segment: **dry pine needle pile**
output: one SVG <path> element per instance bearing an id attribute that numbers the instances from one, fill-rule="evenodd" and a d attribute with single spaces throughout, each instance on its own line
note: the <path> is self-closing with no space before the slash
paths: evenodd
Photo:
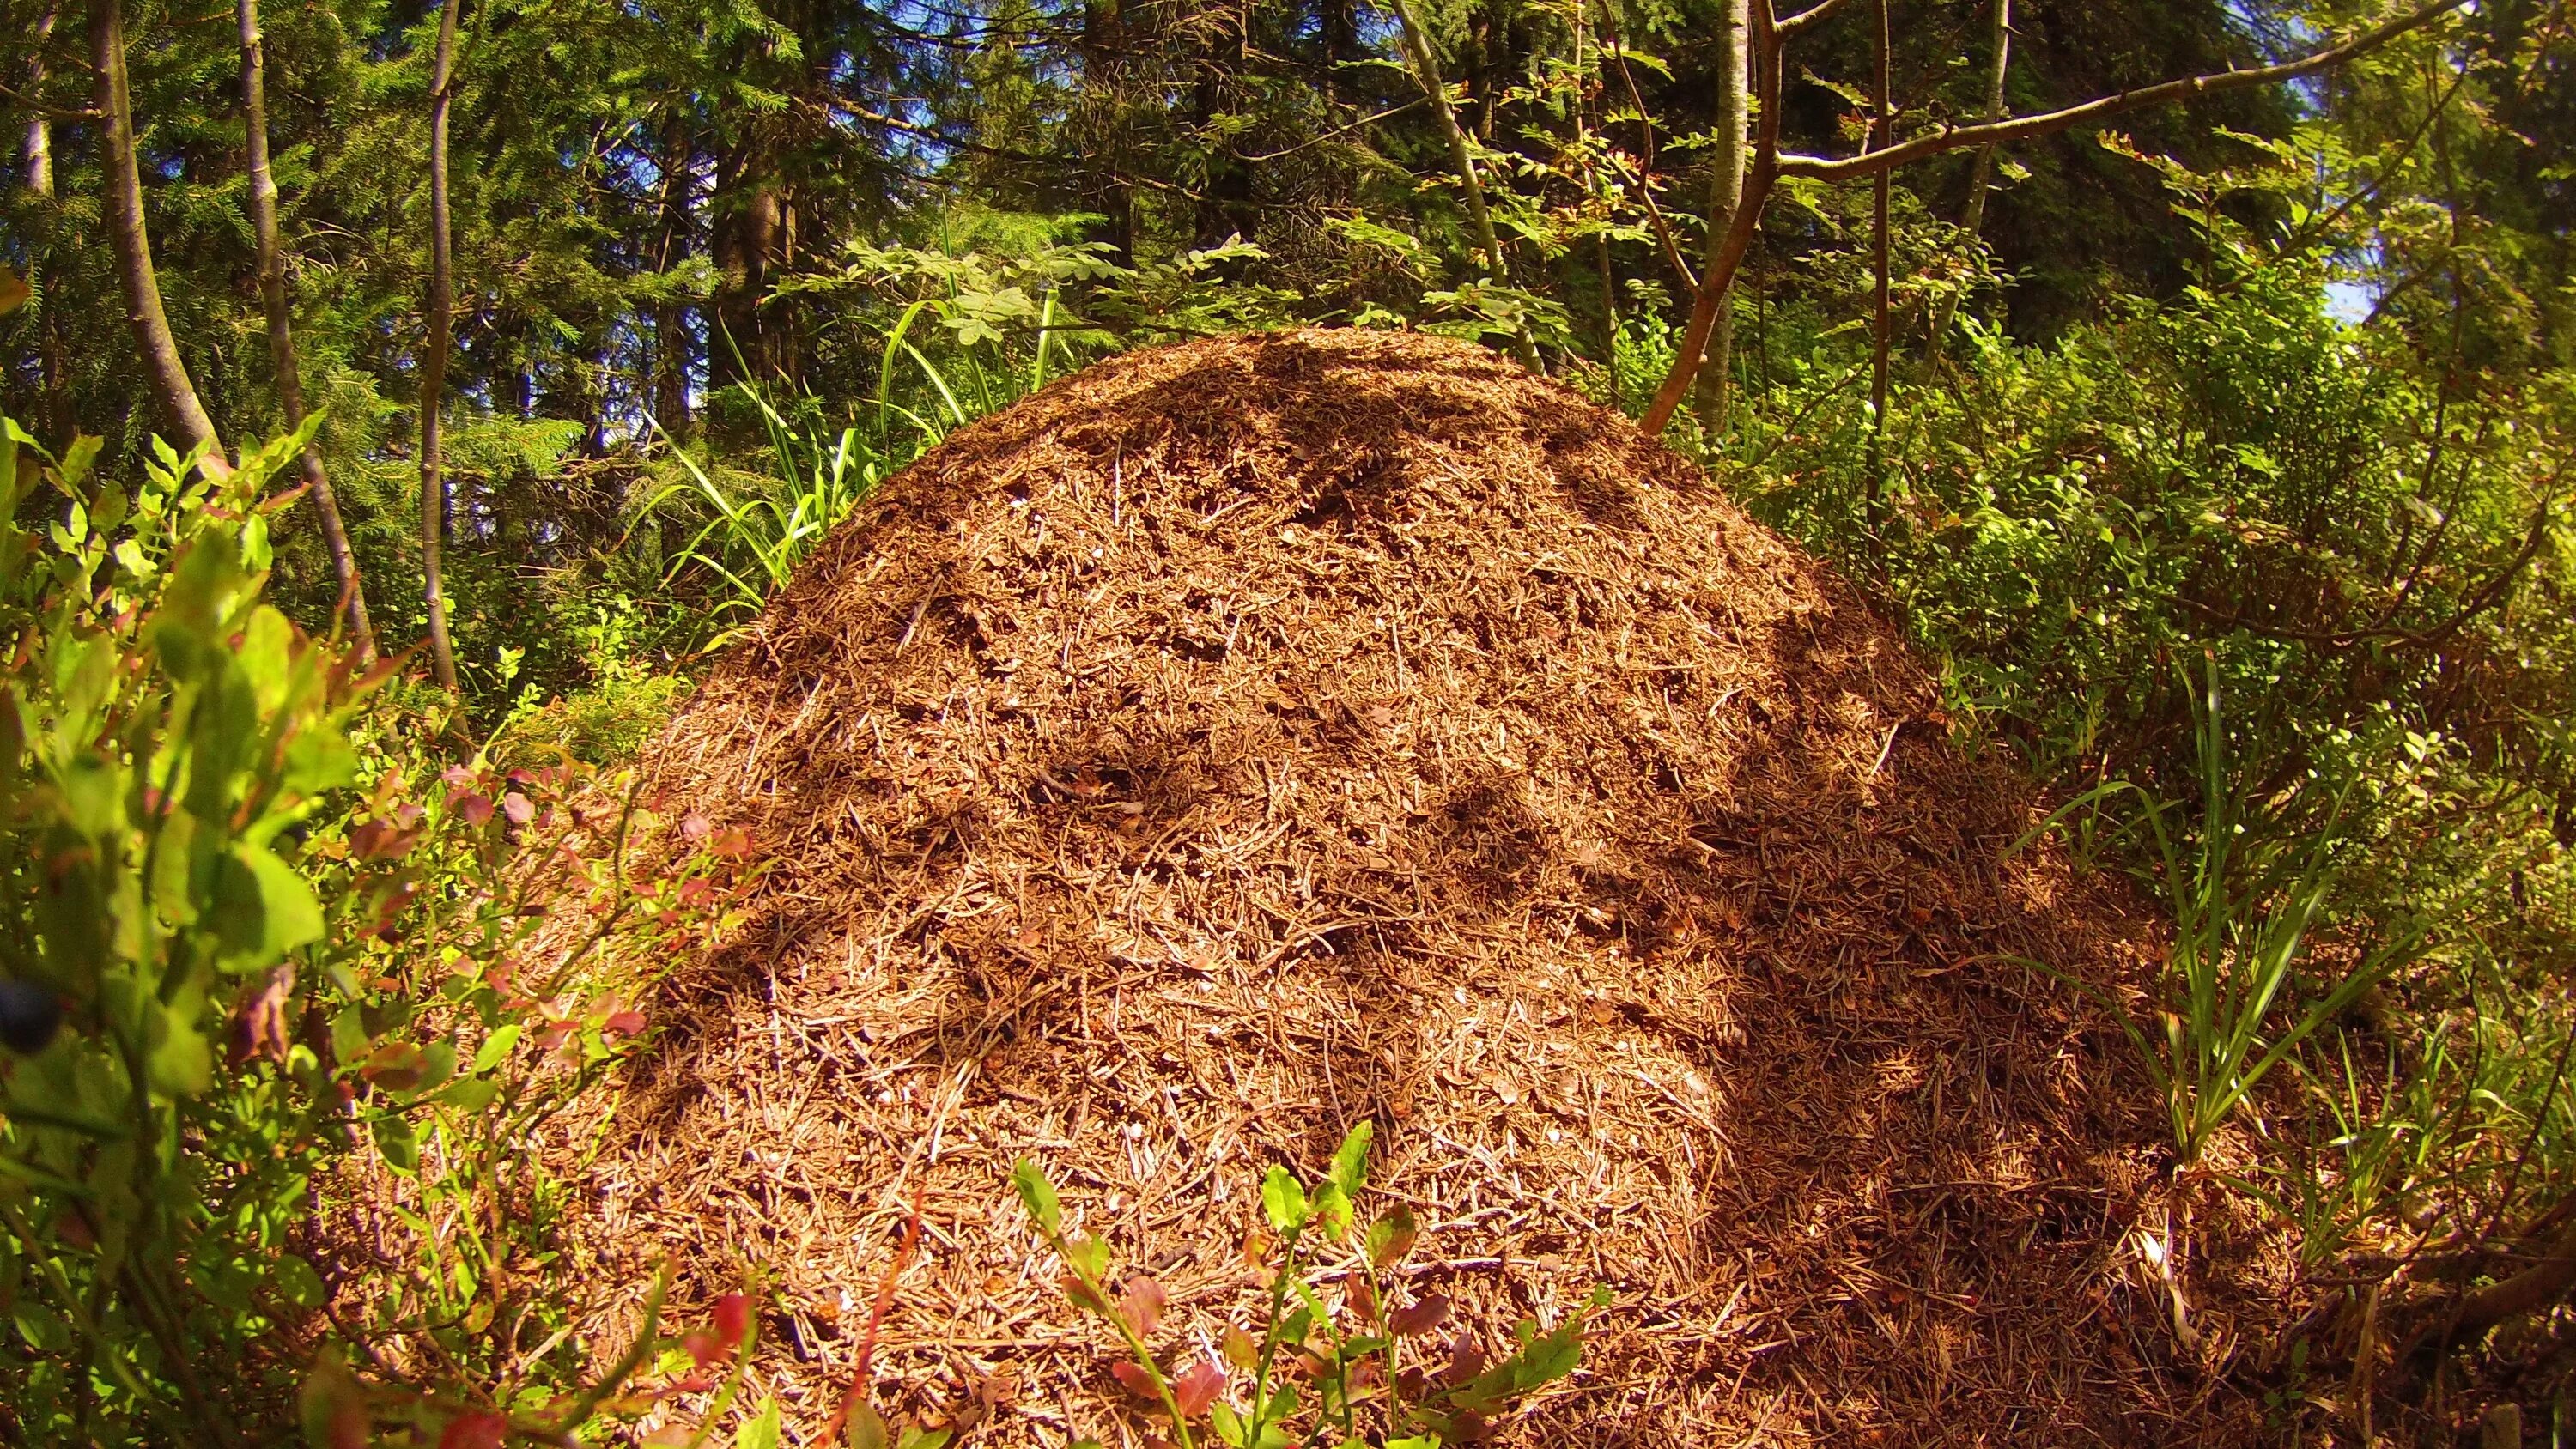
<path id="1" fill-rule="evenodd" d="M 1462 1326 L 1499 1344 L 1523 1315 L 1550 1321 L 1603 1283 L 1616 1295 L 1576 1374 L 1498 1430 L 1516 1444 L 2166 1443 L 2234 1438 L 2246 1416 L 2177 1342 L 2133 1240 L 2155 1203 L 2153 1110 L 2124 1047 L 2063 987 L 1995 958 L 2027 955 L 2106 982 L 2139 980 L 2147 942 L 2109 894 L 2041 852 L 2002 858 L 2038 813 L 2008 770 L 1960 758 L 1924 671 L 1852 592 L 1622 420 L 1484 350 L 1426 337 L 1305 330 L 1122 355 L 958 434 L 862 508 L 647 754 L 673 805 L 753 830 L 771 863 L 731 944 L 680 972 L 589 1174 L 590 1237 L 647 1264 L 676 1248 L 704 1294 L 757 1265 L 774 1301 L 756 1379 L 808 1433 L 830 1414 L 907 1209 L 926 1227 L 875 1360 L 884 1405 L 974 1422 L 968 1443 L 1121 1442 L 1109 1334 L 1071 1309 L 1005 1178 L 1016 1157 L 1043 1161 L 1079 1218 L 1171 1288 L 1170 1348 L 1257 1321 L 1243 1247 L 1267 1164 L 1314 1172 L 1353 1122 L 1377 1124 L 1376 1185 L 1426 1225 L 1406 1281 L 1453 1296 Z M 2228 1313 L 2196 1305 L 2203 1356 L 2224 1351 Z"/>

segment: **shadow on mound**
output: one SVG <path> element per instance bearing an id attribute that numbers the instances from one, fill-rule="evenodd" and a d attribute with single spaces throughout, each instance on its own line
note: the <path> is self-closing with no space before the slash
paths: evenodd
<path id="1" fill-rule="evenodd" d="M 607 1129 L 597 1236 L 643 1254 L 694 1243 L 710 1282 L 755 1261 L 784 1294 L 770 1381 L 807 1418 L 826 1413 L 901 1199 L 921 1201 L 937 1247 L 907 1279 L 885 1363 L 917 1396 L 954 1399 L 978 1376 L 1099 1380 L 1096 1337 L 1073 1318 L 1002 1180 L 1015 1157 L 1043 1159 L 1084 1219 L 1171 1286 L 1184 1334 L 1250 1313 L 1241 1245 L 1267 1161 L 1317 1166 L 1352 1122 L 1379 1124 L 1378 1184 L 1431 1227 L 1414 1260 L 1489 1338 L 1610 1284 L 1617 1300 L 1577 1379 L 1501 1432 L 1525 1444 L 2217 1442 L 2239 1421 L 2159 1327 L 2125 1237 L 2157 1200 L 2142 1086 L 2065 997 L 1998 958 L 2025 955 L 2116 983 L 2145 959 L 2121 905 L 2041 854 L 1999 860 L 2036 813 L 2010 772 L 1956 755 L 1922 669 L 1848 591 L 1623 422 L 1481 350 L 1419 337 L 1309 331 L 1186 345 L 1108 361 L 950 439 L 854 519 L 667 733 L 651 758 L 677 799 L 757 831 L 773 858 L 749 929 L 675 988 L 675 1030 Z M 1008 1445 L 1104 1431 L 1108 1411 L 1041 1391 L 986 1433 Z"/>

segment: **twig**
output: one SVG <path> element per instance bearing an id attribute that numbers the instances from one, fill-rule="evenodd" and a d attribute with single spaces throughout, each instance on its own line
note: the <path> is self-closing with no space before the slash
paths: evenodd
<path id="1" fill-rule="evenodd" d="M 921 1215 L 917 1199 L 908 1216 L 897 1255 L 883 1276 L 854 1361 L 850 1383 L 817 1443 L 825 1445 L 839 1444 L 849 1415 L 865 1399 L 870 1382 L 870 1366 L 881 1328 L 890 1308 L 897 1281 L 908 1266 L 921 1234 Z"/>

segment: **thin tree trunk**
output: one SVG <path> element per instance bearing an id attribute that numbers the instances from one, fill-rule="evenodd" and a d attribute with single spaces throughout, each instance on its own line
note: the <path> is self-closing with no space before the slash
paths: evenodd
<path id="1" fill-rule="evenodd" d="M 1879 525 L 1884 504 L 1884 438 L 1888 397 L 1891 323 L 1890 292 L 1890 225 L 1891 173 L 1883 169 L 1874 174 L 1874 282 L 1872 404 L 1867 463 L 1867 520 L 1873 529 Z M 1867 145 L 1870 150 L 1884 149 L 1890 141 L 1891 115 L 1889 107 L 1891 42 L 1888 0 L 1875 0 L 1873 115 Z"/>
<path id="2" fill-rule="evenodd" d="M 1428 97 L 1448 145 L 1454 167 L 1462 181 L 1474 237 L 1485 258 L 1488 275 L 1499 282 L 1508 275 L 1466 137 L 1452 108 L 1435 55 L 1409 1 L 1394 0 L 1405 49 L 1419 84 Z M 1541 369 L 1534 343 L 1524 324 L 1516 341 L 1523 361 L 1533 372 Z"/>
<path id="3" fill-rule="evenodd" d="M 1993 0 L 1989 67 L 1983 121 L 1997 121 L 2004 117 L 2011 37 L 2011 0 Z M 1960 227 L 1972 245 L 1979 238 L 1987 207 L 1997 147 L 1989 144 L 1976 152 L 1971 171 L 1966 206 Z M 1947 334 L 1962 296 L 1956 290 L 1943 300 L 1930 334 L 1934 347 Z"/>
<path id="4" fill-rule="evenodd" d="M 685 441 L 690 431 L 688 388 L 691 354 L 687 333 L 685 304 L 669 298 L 654 305 L 655 354 L 654 419 L 667 437 L 675 442 Z M 656 270 L 667 273 L 690 250 L 690 218 L 696 151 L 688 116 L 676 113 L 665 121 L 660 162 L 663 170 L 662 233 Z"/>
<path id="5" fill-rule="evenodd" d="M 452 295 L 449 201 L 448 126 L 460 0 L 444 0 L 433 61 L 430 149 L 431 272 L 426 320 L 428 333 L 422 362 L 420 394 L 420 498 L 424 591 L 434 674 L 439 685 L 453 694 L 458 688 L 443 592 L 441 553 L 446 511 L 440 432 L 444 376 L 451 343 Z"/>
<path id="6" fill-rule="evenodd" d="M 1750 25 L 1749 0 L 1725 0 L 1720 24 L 1715 127 L 1721 142 L 1714 158 L 1708 216 L 1708 265 L 1714 265 L 1744 197 L 1748 113 L 1747 86 L 1751 68 L 1746 44 Z M 1705 437 L 1713 440 L 1724 437 L 1729 424 L 1733 328 L 1732 300 L 1720 310 L 1700 367 L 1694 405 Z"/>
<path id="7" fill-rule="evenodd" d="M 50 117 L 39 109 L 30 115 L 23 144 L 23 185 L 35 197 L 50 200 L 54 195 Z M 47 75 L 46 50 L 59 19 L 59 0 L 50 0 L 36 20 L 31 37 L 32 60 L 25 95 L 41 103 L 43 84 Z"/>
<path id="8" fill-rule="evenodd" d="M 1779 173 L 1779 100 L 1782 89 L 1782 41 L 1775 28 L 1771 0 L 1751 0 L 1747 11 L 1752 21 L 1748 48 L 1752 63 L 1756 111 L 1752 162 L 1735 215 L 1703 274 L 1672 365 L 1639 422 L 1649 436 L 1659 436 L 1690 389 L 1720 313 L 1731 305 L 1730 293 Z"/>
<path id="9" fill-rule="evenodd" d="M 225 477 L 231 470 L 218 436 L 192 382 L 164 310 L 151 253 L 144 212 L 128 86 L 120 0 L 91 0 L 89 30 L 96 78 L 108 238 L 115 259 L 127 315 L 157 403 L 182 450 L 204 448 L 206 472 Z"/>
<path id="10" fill-rule="evenodd" d="M 280 235 L 277 189 L 270 160 L 264 86 L 264 49 L 256 0 L 237 0 L 237 16 L 242 56 L 242 81 L 251 218 L 254 226 L 257 271 L 280 410 L 289 431 L 302 427 L 306 415 L 293 336 Z M 362 661 L 373 659 L 375 646 L 360 577 L 333 490 L 317 448 L 308 443 L 300 458 L 300 474 L 314 501 L 353 642 Z"/>
<path id="11" fill-rule="evenodd" d="M 49 439 L 59 443 L 71 434 L 70 408 L 64 392 L 65 369 L 60 320 L 49 279 L 58 220 L 54 211 L 55 185 L 50 117 L 39 109 L 30 115 L 22 149 L 22 186 L 35 205 L 36 235 L 29 238 L 29 283 L 38 293 L 33 319 L 37 330 L 43 426 Z M 59 3 L 49 0 L 33 27 L 33 55 L 26 84 L 26 96 L 40 104 L 48 70 L 46 50 L 59 21 Z"/>

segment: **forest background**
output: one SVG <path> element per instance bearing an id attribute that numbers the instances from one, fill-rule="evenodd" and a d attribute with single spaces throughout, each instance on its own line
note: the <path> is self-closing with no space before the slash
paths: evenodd
<path id="1" fill-rule="evenodd" d="M 0 1289 L 19 1330 L 0 1363 L 14 1433 L 149 1437 L 188 1422 L 248 1436 L 313 1382 L 317 1347 L 432 1342 L 400 1414 L 603 1412 L 580 1347 L 515 1352 L 575 1315 L 533 1212 L 460 1259 L 436 1207 L 543 1200 L 510 1148 L 650 1032 L 615 996 L 530 998 L 488 972 L 528 927 L 493 880 L 572 829 L 719 646 L 865 492 L 953 428 L 1115 348 L 1293 323 L 1426 329 L 1481 339 L 1647 423 L 1879 599 L 1937 664 L 1956 741 L 2012 754 L 2070 803 L 2057 822 L 2102 868 L 2131 870 L 2173 916 L 2168 994 L 2126 1025 L 2172 1115 L 2174 1170 L 2215 1172 L 2292 1228 L 2319 1308 L 2259 1373 L 2290 1422 L 2398 1393 L 2422 1411 L 2462 1384 L 2554 1415 L 2576 1364 L 2559 1300 L 2576 1281 L 2567 978 L 2576 967 L 2576 282 L 2576 24 L 2562 0 L 1834 0 L 1793 16 L 1757 0 L 906 0 L 881 4 L 472 0 L 189 9 L 146 0 L 0 0 L 0 107 L 11 142 L 0 203 L 0 492 L 9 500 L 8 935 L 0 1038 L 35 1053 L 10 1079 Z M 323 1164 L 360 1150 L 422 1178 L 418 1257 L 388 1267 L 368 1324 L 313 1319 L 338 1293 L 295 1254 Z M 556 853 L 599 894 L 603 951 L 716 925 L 740 851 L 721 839 L 637 882 L 609 847 Z M 462 1011 L 461 1051 L 412 1028 Z"/>

